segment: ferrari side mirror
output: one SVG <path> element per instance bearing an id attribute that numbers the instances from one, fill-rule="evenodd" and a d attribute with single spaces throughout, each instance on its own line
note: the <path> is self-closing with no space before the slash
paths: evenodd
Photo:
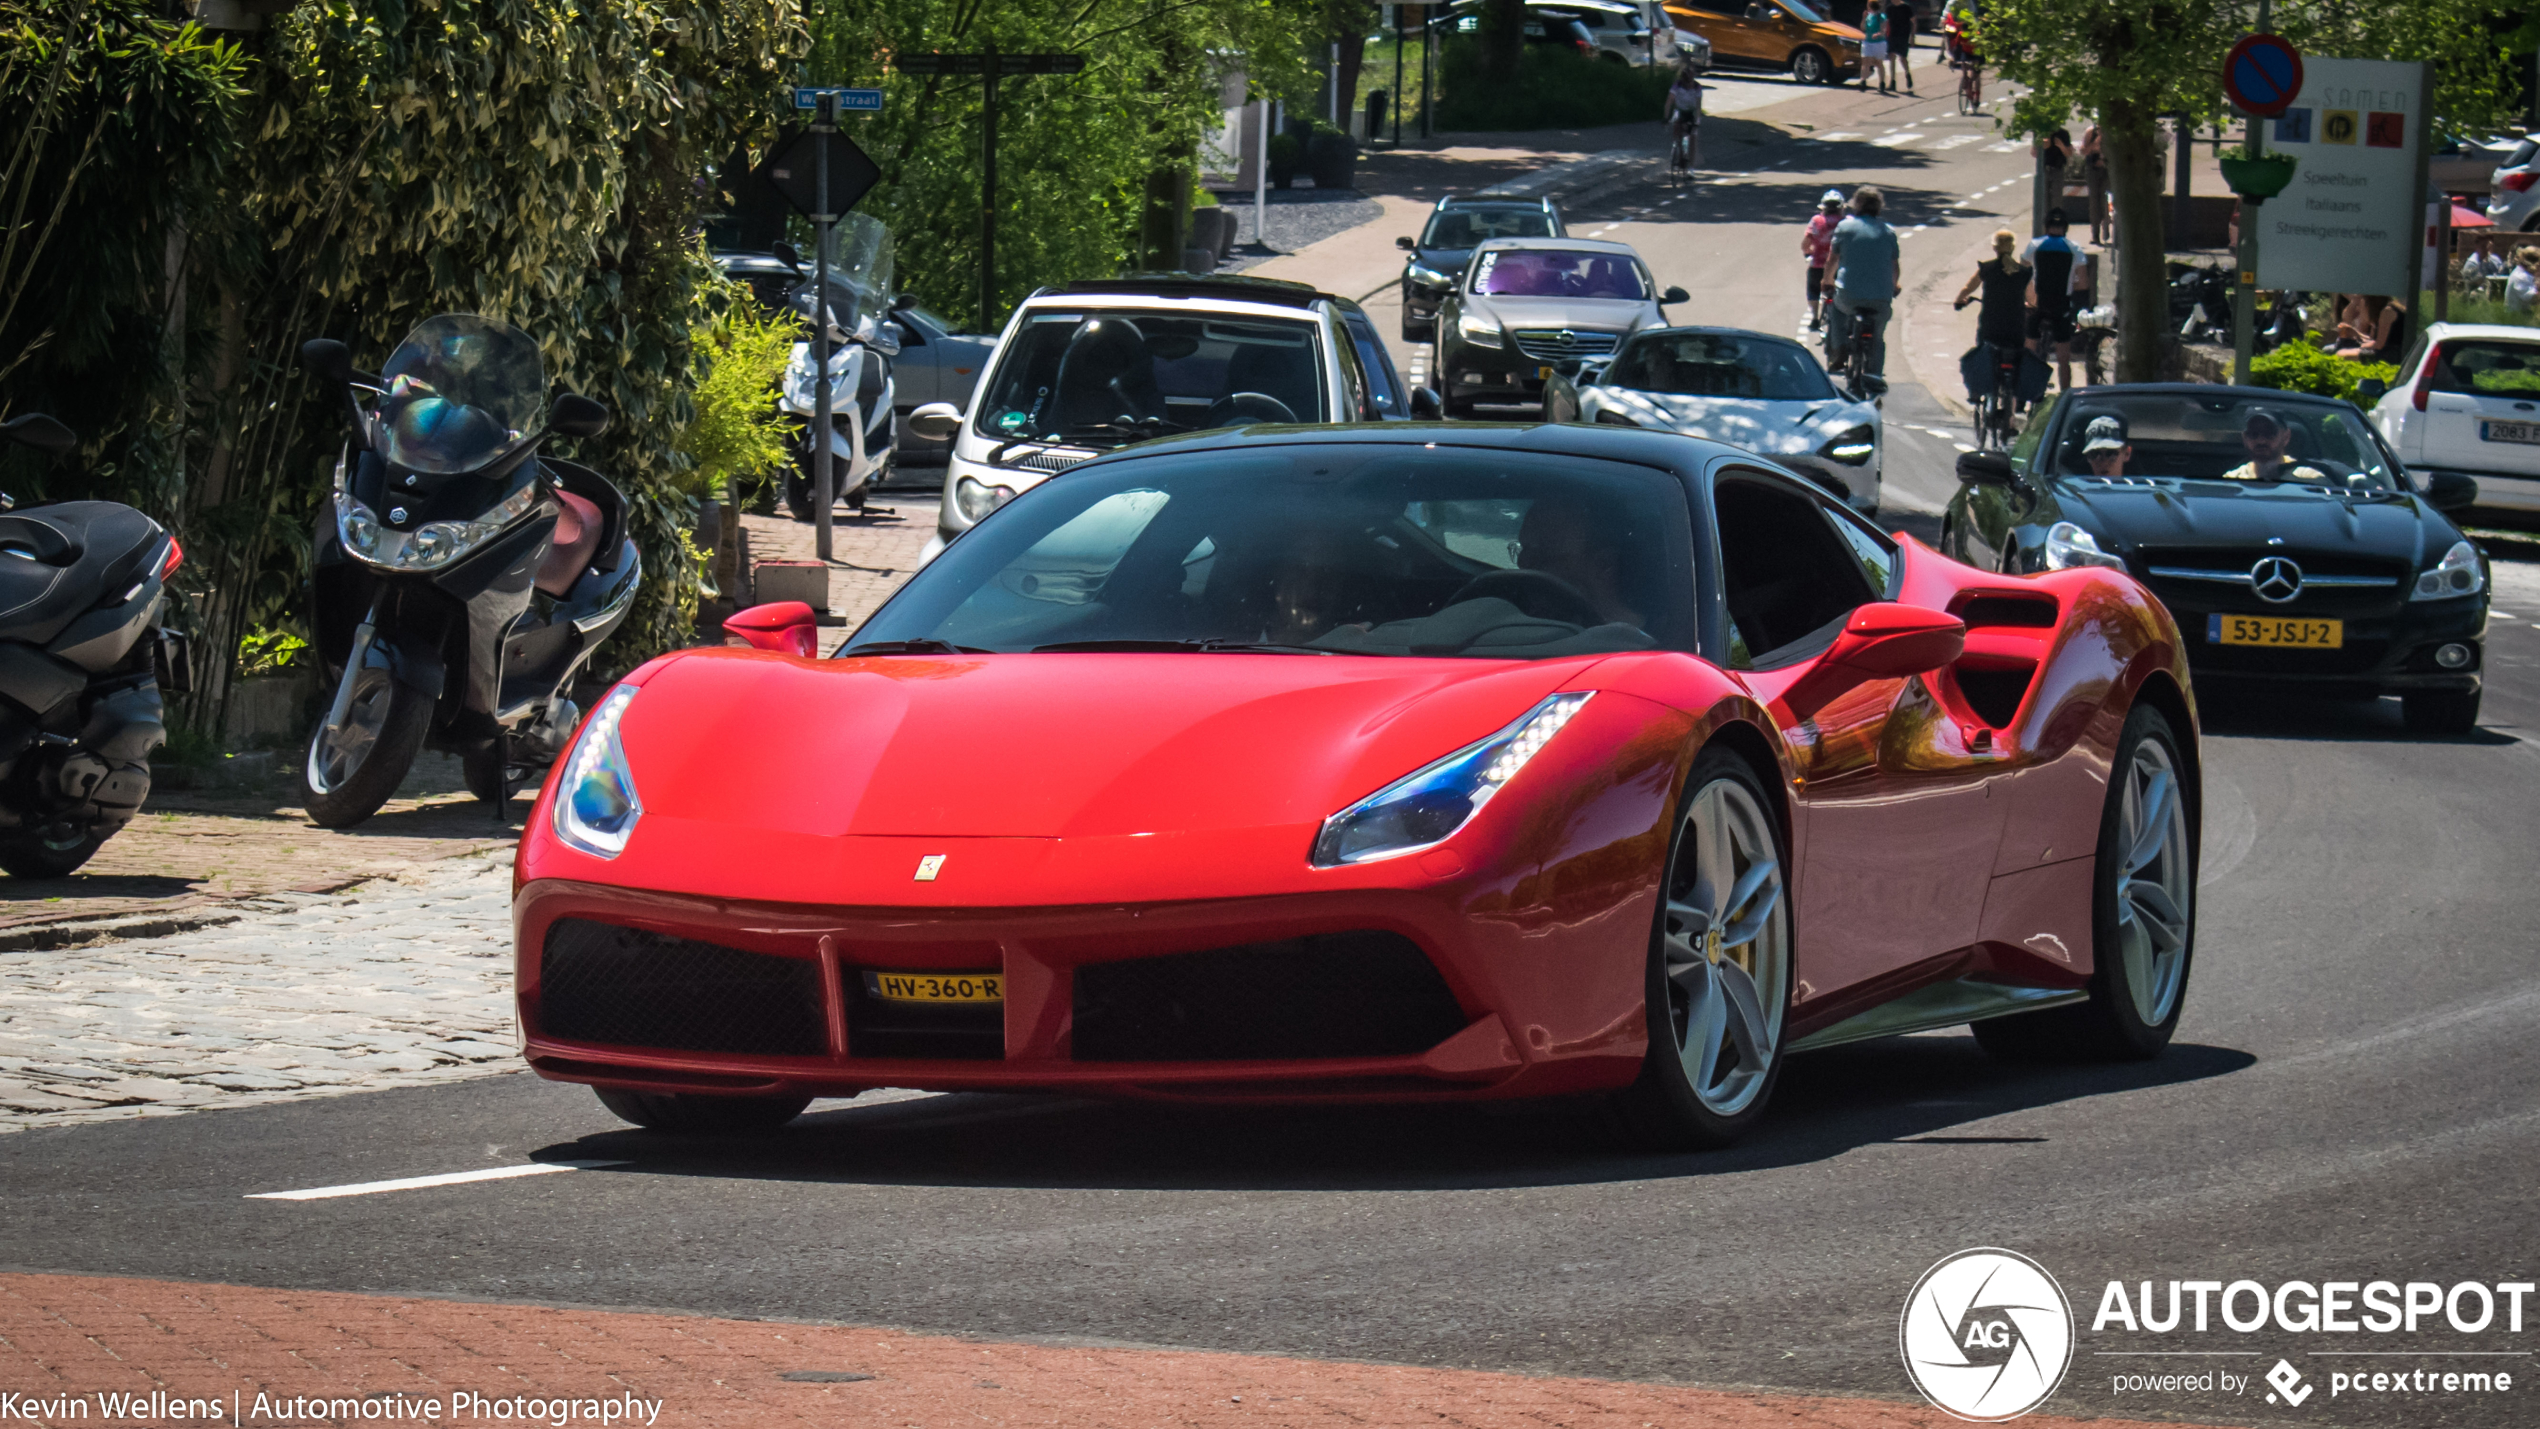
<path id="1" fill-rule="evenodd" d="M 1873 602 L 1856 608 L 1824 658 L 1823 664 L 1846 666 L 1872 678 L 1901 678 L 1930 671 L 1957 660 L 1964 651 L 1965 625 L 1960 618 L 1929 608 L 1894 602 Z"/>
<path id="2" fill-rule="evenodd" d="M 781 601 L 751 607 L 738 612 L 724 622 L 723 629 L 749 646 L 808 658 L 817 654 L 816 617 L 809 604 L 802 601 Z"/>
<path id="3" fill-rule="evenodd" d="M 2477 503 L 2480 489 L 2475 479 L 2461 473 L 2438 471 L 2429 474 L 2425 481 L 2424 498 L 2427 504 L 2440 511 L 2451 512 L 2471 507 Z"/>
<path id="4" fill-rule="evenodd" d="M 952 438 L 958 433 L 962 420 L 961 410 L 947 402 L 934 402 L 918 406 L 908 417 L 908 429 L 912 435 L 929 440 L 944 440 Z"/>
<path id="5" fill-rule="evenodd" d="M 1998 452 L 1970 452 L 1959 455 L 1956 464 L 1956 475 L 1961 484 L 1972 485 L 2011 486 L 2017 483 L 2017 471 L 2008 457 Z"/>

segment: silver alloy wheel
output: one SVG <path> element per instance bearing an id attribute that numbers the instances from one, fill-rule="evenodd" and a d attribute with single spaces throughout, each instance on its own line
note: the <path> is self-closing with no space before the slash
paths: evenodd
<path id="1" fill-rule="evenodd" d="M 2119 827 L 2122 856 L 2115 874 L 2116 914 L 2119 948 L 2135 1012 L 2146 1027 L 2159 1027 L 2171 1016 L 2183 983 L 2194 892 L 2185 806 L 2173 756 L 2163 741 L 2146 737 L 2137 742 L 2120 791 Z"/>
<path id="2" fill-rule="evenodd" d="M 1716 1115 L 1731 1116 L 1745 1109 L 1763 1091 L 1778 1054 L 1790 972 L 1790 939 L 1784 881 L 1770 818 L 1743 784 L 1722 777 L 1702 786 L 1688 811 L 1667 889 L 1661 950 L 1673 1038 L 1686 1080 L 1702 1105 Z"/>
<path id="3" fill-rule="evenodd" d="M 390 670 L 366 665 L 346 675 L 356 683 L 342 725 L 323 725 L 312 735 L 307 764 L 307 777 L 310 788 L 319 794 L 332 793 L 361 768 L 376 745 L 388 719 L 394 695 L 394 682 Z"/>

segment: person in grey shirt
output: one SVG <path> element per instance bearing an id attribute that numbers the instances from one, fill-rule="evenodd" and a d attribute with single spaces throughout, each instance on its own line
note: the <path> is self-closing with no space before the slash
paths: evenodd
<path id="1" fill-rule="evenodd" d="M 1895 229 L 1880 219 L 1884 196 L 1874 186 L 1864 185 L 1855 190 L 1849 202 L 1851 213 L 1833 231 L 1831 251 L 1834 320 L 1829 324 L 1829 366 L 1839 373 L 1847 368 L 1854 321 L 1874 323 L 1866 375 L 1884 378 L 1885 333 L 1901 283 L 1901 246 Z"/>

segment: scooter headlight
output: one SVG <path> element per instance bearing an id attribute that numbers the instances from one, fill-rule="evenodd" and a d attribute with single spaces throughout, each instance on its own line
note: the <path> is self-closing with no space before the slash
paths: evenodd
<path id="1" fill-rule="evenodd" d="M 353 514 L 339 517 L 339 528 L 347 548 L 371 563 L 401 570 L 431 570 L 441 568 L 477 549 L 528 514 L 540 498 L 537 480 L 526 477 L 505 500 L 473 520 L 428 522 L 410 533 L 380 528 L 367 506 L 339 492 L 339 513 L 348 502 Z"/>
<path id="2" fill-rule="evenodd" d="M 644 810 L 618 732 L 624 711 L 637 693 L 637 686 L 619 685 L 599 703 L 568 755 L 553 806 L 552 825 L 558 837 L 571 848 L 599 858 L 612 859 L 622 853 Z"/>
<path id="3" fill-rule="evenodd" d="M 359 500 L 339 491 L 336 496 L 336 504 L 339 538 L 346 549 L 357 556 L 367 558 L 375 556 L 380 548 L 381 530 L 374 512 Z"/>

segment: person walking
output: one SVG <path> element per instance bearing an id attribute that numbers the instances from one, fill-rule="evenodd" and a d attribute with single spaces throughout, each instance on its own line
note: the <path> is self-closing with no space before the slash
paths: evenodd
<path id="1" fill-rule="evenodd" d="M 1880 0 L 1871 0 L 1862 19 L 1862 87 L 1865 92 L 1871 87 L 1873 72 L 1877 77 L 1877 87 L 1881 93 L 1892 93 L 1887 72 L 1888 49 L 1887 36 L 1888 16 Z"/>
<path id="2" fill-rule="evenodd" d="M 2095 245 L 2105 245 L 2110 227 L 2107 202 L 2109 175 L 2100 127 L 2094 124 L 2086 131 L 2081 143 L 2079 158 L 2082 164 L 2087 192 L 2087 214 L 2090 230 L 2090 241 Z"/>
<path id="3" fill-rule="evenodd" d="M 1802 240 L 1802 251 L 1808 265 L 1806 290 L 1809 310 L 1808 331 L 1821 331 L 1823 327 L 1825 273 L 1830 257 L 1832 236 L 1841 218 L 1845 200 L 1839 190 L 1829 189 L 1821 196 L 1818 213 L 1807 223 Z"/>
<path id="4" fill-rule="evenodd" d="M 1901 283 L 1901 244 L 1894 228 L 1880 219 L 1884 197 L 1876 187 L 1864 184 L 1855 190 L 1850 201 L 1851 214 L 1835 227 L 1830 246 L 1833 271 L 1835 319 L 1830 343 L 1839 369 L 1848 365 L 1856 323 L 1872 323 L 1873 333 L 1867 357 L 1867 376 L 1884 377 L 1884 335 Z"/>
<path id="5" fill-rule="evenodd" d="M 1900 79 L 1907 94 L 1914 94 L 1915 90 L 1910 68 L 1910 55 L 1919 22 L 1912 0 L 1890 0 L 1887 6 L 1889 50 L 1895 78 Z"/>

